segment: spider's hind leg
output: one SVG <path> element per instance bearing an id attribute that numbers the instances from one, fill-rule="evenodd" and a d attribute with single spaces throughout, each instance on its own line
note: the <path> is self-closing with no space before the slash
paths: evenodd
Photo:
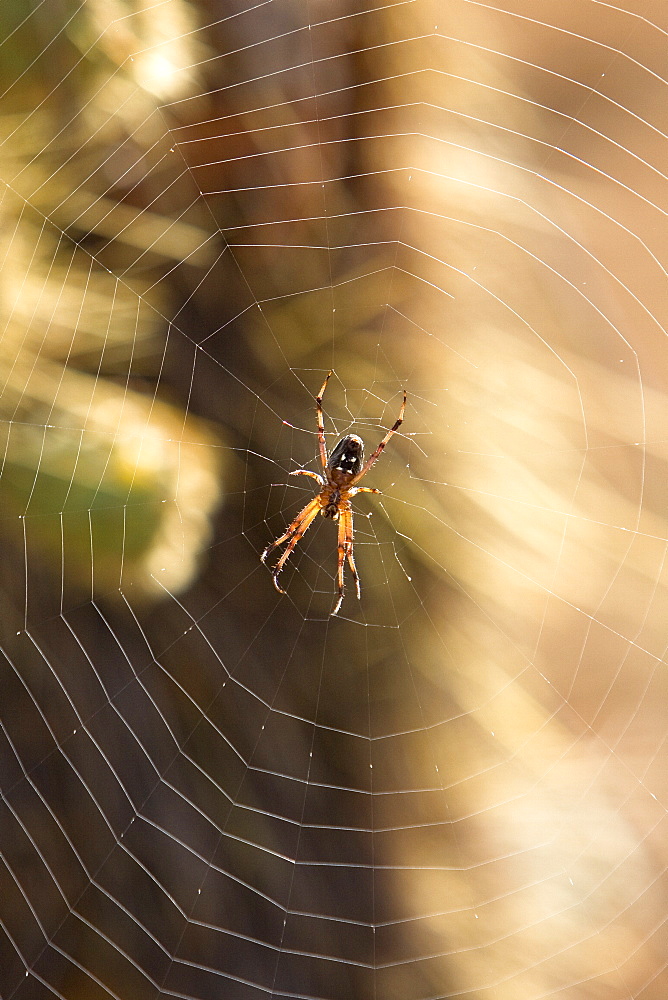
<path id="1" fill-rule="evenodd" d="M 319 452 L 322 468 L 325 469 L 327 465 L 327 452 L 325 435 L 324 430 L 324 419 L 322 409 L 322 398 L 332 373 L 331 369 L 326 377 L 320 390 L 316 398 L 317 429 Z"/>

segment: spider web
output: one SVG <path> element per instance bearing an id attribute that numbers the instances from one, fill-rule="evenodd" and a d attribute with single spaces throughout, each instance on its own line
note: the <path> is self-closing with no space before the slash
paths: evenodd
<path id="1" fill-rule="evenodd" d="M 2 518 L 2 824 L 0 994 L 5 1000 L 191 998 L 349 1000 L 663 998 L 666 993 L 666 317 L 666 8 L 641 0 L 628 9 L 600 2 L 288 3 L 89 2 L 6 6 L 1 79 Z M 355 498 L 355 555 L 363 589 L 359 602 L 350 583 L 338 618 L 329 616 L 335 597 L 336 531 L 320 518 L 289 559 L 279 596 L 258 556 L 313 495 L 312 481 L 288 473 L 318 466 L 313 394 L 333 368 L 324 403 L 328 448 L 347 432 L 362 434 L 369 454 L 396 418 L 406 386 L 406 420 L 364 482 L 383 494 Z"/>

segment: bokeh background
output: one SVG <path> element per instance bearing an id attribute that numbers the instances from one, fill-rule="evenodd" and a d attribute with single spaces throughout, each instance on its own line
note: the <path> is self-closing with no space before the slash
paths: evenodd
<path id="1" fill-rule="evenodd" d="M 360 3 L 331 0 L 239 2 L 92 0 L 40 4 L 6 0 L 0 54 L 0 417 L 1 653 L 0 995 L 6 1000 L 303 997 L 323 999 L 662 1000 L 667 990 L 666 683 L 666 328 L 668 19 L 663 4 L 431 2 Z M 290 470 L 317 466 L 313 395 L 332 368 L 325 404 L 328 445 L 352 429 L 372 448 L 395 419 L 406 386 L 406 421 L 367 480 L 384 496 L 357 498 L 356 556 L 364 591 L 333 619 L 335 546 L 330 524 L 313 527 L 284 571 L 282 598 L 258 556 L 313 493 L 308 479 L 288 479 Z"/>

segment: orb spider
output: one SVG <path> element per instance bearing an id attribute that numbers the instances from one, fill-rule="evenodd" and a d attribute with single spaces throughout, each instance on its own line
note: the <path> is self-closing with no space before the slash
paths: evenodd
<path id="1" fill-rule="evenodd" d="M 376 461 L 393 435 L 402 423 L 406 405 L 407 395 L 405 389 L 398 418 L 371 456 L 364 463 L 364 446 L 361 438 L 355 434 L 344 435 L 328 457 L 324 429 L 322 398 L 333 371 L 329 371 L 316 398 L 316 407 L 319 454 L 324 476 L 306 469 L 295 470 L 289 475 L 304 475 L 316 480 L 322 489 L 298 514 L 283 534 L 267 546 L 260 557 L 263 564 L 274 549 L 286 542 L 287 547 L 273 569 L 272 576 L 274 584 L 279 593 L 284 593 L 278 582 L 278 577 L 290 555 L 319 512 L 324 517 L 338 522 L 338 598 L 331 615 L 337 615 L 344 597 L 344 565 L 347 560 L 356 585 L 357 597 L 361 598 L 360 582 L 353 555 L 353 512 L 350 499 L 360 492 L 379 494 L 380 490 L 357 485 Z"/>

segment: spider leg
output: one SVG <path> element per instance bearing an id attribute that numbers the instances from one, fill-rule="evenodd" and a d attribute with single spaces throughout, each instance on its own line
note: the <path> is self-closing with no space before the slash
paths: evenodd
<path id="1" fill-rule="evenodd" d="M 345 538 L 345 514 L 343 511 L 339 517 L 338 532 L 338 544 L 337 548 L 338 556 L 337 576 L 338 588 L 338 596 L 336 604 L 332 612 L 332 616 L 337 615 L 342 603 L 344 595 L 344 569 L 346 553 Z"/>
<path id="2" fill-rule="evenodd" d="M 406 389 L 403 392 L 403 401 L 400 410 L 399 416 L 391 429 L 387 433 L 374 452 L 372 453 L 359 472 L 352 481 L 353 484 L 359 481 L 371 467 L 381 454 L 390 439 L 400 426 L 403 421 L 407 398 Z"/>
<path id="3" fill-rule="evenodd" d="M 329 380 L 332 374 L 331 370 L 326 377 L 320 390 L 316 398 L 316 406 L 319 453 L 323 470 L 327 465 L 327 455 L 326 442 L 324 432 L 324 422 L 322 408 L 322 399 Z"/>
<path id="4" fill-rule="evenodd" d="M 360 492 L 364 492 L 377 494 L 381 494 L 383 492 L 377 488 L 359 487 L 352 487 L 348 492 L 348 496 L 353 496 Z"/>
<path id="5" fill-rule="evenodd" d="M 324 487 L 325 483 L 322 477 L 318 474 L 309 470 L 303 469 L 299 469 L 291 472 L 290 471 L 290 475 L 303 475 L 308 476 L 314 479 L 318 482 L 320 486 Z"/>
<path id="6" fill-rule="evenodd" d="M 361 599 L 361 590 L 359 577 L 356 568 L 353 552 L 353 509 L 345 513 L 346 523 L 346 541 L 348 546 L 347 555 L 349 566 L 353 577 L 355 581 L 357 596 L 358 600 Z"/>
<path id="7" fill-rule="evenodd" d="M 317 498 L 313 498 L 298 514 L 288 527 L 284 534 L 280 536 L 267 546 L 261 555 L 260 560 L 264 563 L 271 552 L 276 548 L 292 537 L 297 530 L 301 527 L 304 520 L 310 513 Z"/>
<path id="8" fill-rule="evenodd" d="M 338 598 L 331 615 L 337 615 L 342 603 L 345 591 L 344 576 L 344 566 L 347 559 L 356 585 L 358 600 L 361 596 L 360 584 L 353 556 L 353 518 L 352 509 L 348 508 L 341 511 L 339 519 L 338 536 L 338 565 L 337 570 Z"/>
<path id="9" fill-rule="evenodd" d="M 284 593 L 278 582 L 278 577 L 282 569 L 293 550 L 319 512 L 320 507 L 317 496 L 302 510 L 289 527 L 285 534 L 269 545 L 263 553 L 261 558 L 264 563 L 269 552 L 282 543 L 288 541 L 286 548 L 273 570 L 272 577 L 274 585 L 279 593 Z"/>

